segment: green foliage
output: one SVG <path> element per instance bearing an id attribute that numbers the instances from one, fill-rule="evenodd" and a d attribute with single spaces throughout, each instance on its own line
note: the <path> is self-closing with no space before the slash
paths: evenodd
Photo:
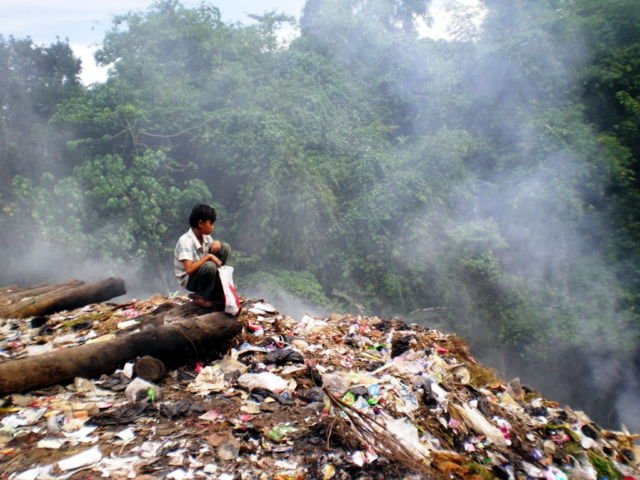
<path id="1" fill-rule="evenodd" d="M 49 244 L 63 244 L 67 246 L 72 254 L 84 257 L 90 254 L 88 236 L 83 232 L 81 219 L 84 209 L 82 188 L 74 178 L 68 177 L 57 182 L 51 174 L 46 174 L 42 176 L 40 185 L 35 186 L 31 180 L 20 176 L 14 178 L 14 186 L 15 200 L 8 208 L 8 226 L 18 234 L 18 243 L 28 244 L 31 237 L 43 238 L 43 246 Z M 31 228 L 23 228 L 23 221 Z"/>
<path id="2" fill-rule="evenodd" d="M 81 93 L 78 78 L 80 67 L 80 61 L 74 57 L 68 43 L 59 41 L 48 46 L 37 46 L 29 39 L 19 40 L 12 38 L 5 40 L 0 34 L 0 164 L 3 173 L 0 182 L 0 197 L 11 198 L 12 179 L 17 175 L 36 177 L 52 169 L 65 169 L 66 165 L 59 158 L 68 132 L 49 129 L 48 121 L 60 103 Z"/>
<path id="3" fill-rule="evenodd" d="M 168 245 L 185 227 L 185 212 L 189 211 L 192 205 L 200 201 L 210 201 L 210 192 L 200 180 L 192 180 L 179 187 L 162 174 L 168 160 L 164 152 L 148 151 L 134 158 L 131 166 L 127 167 L 122 158 L 116 155 L 98 156 L 75 168 L 72 176 L 57 180 L 50 174 L 43 175 L 38 185 L 22 177 L 17 177 L 14 183 L 16 202 L 11 209 L 17 230 L 23 230 L 22 223 L 27 221 L 30 226 L 27 235 L 41 237 L 52 244 L 66 246 L 75 256 L 109 260 L 121 265 L 136 261 L 158 267 L 169 253 Z"/>
<path id="4" fill-rule="evenodd" d="M 248 275 L 240 279 L 239 288 L 257 290 L 266 295 L 277 295 L 284 291 L 286 293 L 320 308 L 325 309 L 329 308 L 331 303 L 325 294 L 321 285 L 312 273 L 308 272 L 298 272 L 276 269 L 269 272 L 260 272 Z"/>
<path id="5" fill-rule="evenodd" d="M 147 151 L 142 155 L 134 157 L 131 166 L 127 167 L 121 157 L 110 155 L 96 158 L 77 167 L 73 174 L 85 188 L 88 214 L 86 228 L 90 234 L 105 232 L 108 236 L 105 252 L 121 258 L 142 257 L 155 253 L 157 259 L 162 247 L 168 239 L 166 235 L 172 225 L 178 225 L 184 222 L 183 212 L 202 198 L 209 201 L 210 194 L 202 182 L 195 180 L 181 189 L 177 188 L 169 177 L 161 175 L 166 171 L 167 157 L 162 151 Z"/>
<path id="6" fill-rule="evenodd" d="M 589 452 L 588 457 L 591 463 L 600 477 L 618 480 L 624 476 L 614 467 L 614 466 L 609 460 L 602 456 L 592 452 Z"/>
<path id="7" fill-rule="evenodd" d="M 585 85 L 581 98 L 585 106 L 588 120 L 594 123 L 602 133 L 600 137 L 602 148 L 611 159 L 612 167 L 609 171 L 609 188 L 606 205 L 602 208 L 610 218 L 616 232 L 609 240 L 609 255 L 619 260 L 620 276 L 630 288 L 625 300 L 636 308 L 640 305 L 639 298 L 635 293 L 640 285 L 640 258 L 636 240 L 640 231 L 640 198 L 638 194 L 638 180 L 640 173 L 640 119 L 638 105 L 640 94 L 640 33 L 637 27 L 640 17 L 637 2 L 630 0 L 617 0 L 604 4 L 591 0 L 576 0 L 574 7 L 577 17 L 577 25 L 592 55 L 592 60 L 579 71 Z"/>

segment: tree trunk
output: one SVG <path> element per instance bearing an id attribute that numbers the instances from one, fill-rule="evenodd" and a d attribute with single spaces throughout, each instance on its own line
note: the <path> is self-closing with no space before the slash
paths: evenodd
<path id="1" fill-rule="evenodd" d="M 111 373 L 129 361 L 141 356 L 150 355 L 162 361 L 169 366 L 175 366 L 192 360 L 205 358 L 214 354 L 226 351 L 231 340 L 242 331 L 242 326 L 235 318 L 223 313 L 217 312 L 184 320 L 168 325 L 118 337 L 113 340 L 72 347 L 40 355 L 0 363 L 0 395 L 28 391 L 71 381 L 76 377 L 93 378 L 105 373 Z"/>
<path id="2" fill-rule="evenodd" d="M 78 308 L 93 303 L 104 301 L 126 293 L 123 279 L 112 277 L 96 283 L 52 291 L 27 300 L 0 307 L 0 318 L 25 318 L 38 315 L 47 315 L 61 310 Z"/>

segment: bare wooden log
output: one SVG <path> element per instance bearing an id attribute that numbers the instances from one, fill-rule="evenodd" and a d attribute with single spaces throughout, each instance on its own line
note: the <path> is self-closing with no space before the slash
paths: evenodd
<path id="1" fill-rule="evenodd" d="M 48 293 L 6 306 L 0 307 L 0 318 L 25 318 L 37 315 L 47 315 L 61 310 L 78 308 L 88 304 L 102 302 L 126 293 L 123 279 L 112 277 L 95 283 L 56 291 Z"/>
<path id="2" fill-rule="evenodd" d="M 5 293 L 19 289 L 19 286 L 16 284 L 12 284 L 6 286 L 0 287 L 0 295 Z"/>
<path id="3" fill-rule="evenodd" d="M 56 285 L 42 284 L 35 285 L 27 287 L 20 287 L 16 286 L 13 288 L 8 287 L 5 289 L 0 290 L 0 304 L 10 303 L 13 298 L 21 298 L 24 296 L 26 296 L 28 291 L 33 290 L 40 289 L 44 287 L 50 288 L 54 288 Z"/>
<path id="4" fill-rule="evenodd" d="M 40 355 L 0 363 L 0 395 L 26 391 L 71 381 L 76 377 L 94 378 L 104 373 L 111 373 L 127 362 L 141 356 L 150 355 L 162 361 L 169 366 L 179 365 L 193 359 L 202 358 L 226 351 L 231 340 L 242 331 L 242 326 L 235 318 L 223 313 L 217 312 L 184 320 L 169 325 L 121 336 L 109 341 L 82 345 Z"/>
<path id="5" fill-rule="evenodd" d="M 184 317 L 184 318 L 193 316 L 202 315 L 207 309 L 203 307 L 198 306 L 195 302 L 190 301 L 182 305 L 176 307 L 167 313 L 170 316 Z M 224 311 L 224 305 L 220 306 L 217 306 L 213 309 L 216 311 Z"/>
<path id="6" fill-rule="evenodd" d="M 156 309 L 152 311 L 133 318 L 137 323 L 121 330 L 121 333 L 142 329 L 156 328 L 162 326 L 167 323 L 172 323 L 180 320 L 210 313 L 217 310 L 201 307 L 192 302 L 188 302 L 182 305 L 178 305 L 170 301 L 165 302 L 165 303 L 158 305 Z"/>
<path id="7" fill-rule="evenodd" d="M 151 382 L 158 382 L 166 375 L 166 367 L 162 361 L 154 357 L 147 355 L 135 360 L 134 369 L 134 374 L 138 377 Z"/>
<path id="8" fill-rule="evenodd" d="M 0 296 L 0 305 L 4 307 L 29 297 L 34 297 L 62 291 L 84 285 L 84 282 L 76 280 L 70 280 L 69 282 L 62 284 L 41 285 L 17 290 Z"/>

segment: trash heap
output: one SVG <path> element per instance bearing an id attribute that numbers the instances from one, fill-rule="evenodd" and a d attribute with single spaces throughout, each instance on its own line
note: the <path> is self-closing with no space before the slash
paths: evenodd
<path id="1" fill-rule="evenodd" d="M 235 479 L 472 479 L 639 479 L 640 448 L 635 443 L 640 435 L 603 430 L 582 412 L 563 407 L 514 380 L 506 383 L 471 357 L 464 341 L 456 336 L 393 319 L 347 315 L 295 319 L 282 315 L 265 302 L 245 300 L 238 321 L 243 324 L 243 333 L 223 358 L 203 360 L 171 371 L 154 383 L 134 375 L 132 362 L 112 374 L 7 397 L 0 401 L 0 477 L 20 480 L 82 478 L 188 479 L 192 478 Z M 125 330 L 136 331 L 135 319 L 168 303 L 187 303 L 188 298 L 155 298 L 122 306 L 98 304 L 48 317 L 42 326 L 29 320 L 0 320 L 0 356 L 14 358 L 91 341 Z"/>

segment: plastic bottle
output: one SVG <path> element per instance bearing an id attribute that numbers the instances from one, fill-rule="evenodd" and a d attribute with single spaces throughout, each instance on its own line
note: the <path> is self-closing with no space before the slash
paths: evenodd
<path id="1" fill-rule="evenodd" d="M 146 399 L 152 402 L 160 398 L 160 388 L 156 385 L 137 377 L 125 388 L 125 397 L 131 402 L 137 402 Z"/>

